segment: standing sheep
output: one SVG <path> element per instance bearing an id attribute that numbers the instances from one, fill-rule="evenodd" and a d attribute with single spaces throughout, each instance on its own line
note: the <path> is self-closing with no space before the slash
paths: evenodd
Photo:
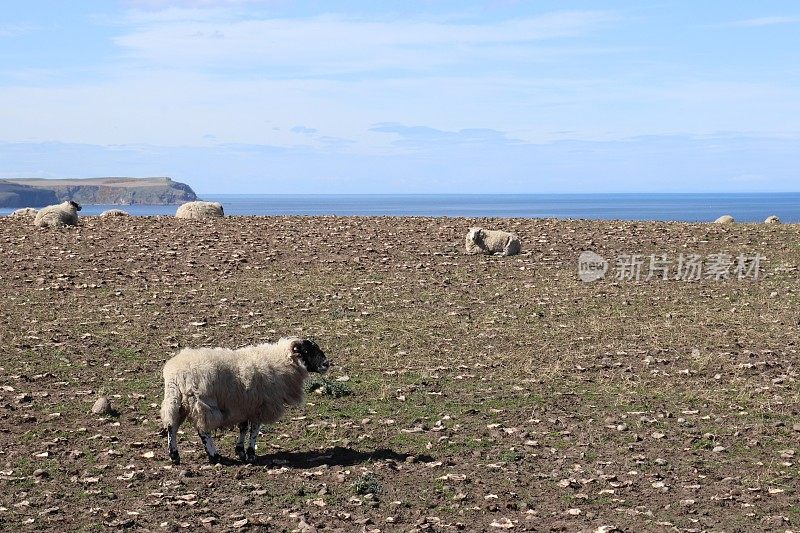
<path id="1" fill-rule="evenodd" d="M 66 201 L 60 204 L 48 206 L 41 209 L 36 215 L 34 221 L 34 225 L 38 227 L 62 227 L 70 225 L 77 225 L 78 220 L 78 216 L 77 212 L 82 209 L 80 205 L 73 201 Z"/>
<path id="2" fill-rule="evenodd" d="M 469 231 L 466 237 L 466 252 L 469 254 L 490 254 L 499 253 L 504 256 L 507 256 L 519 254 L 521 250 L 521 243 L 519 239 L 515 234 L 497 230 L 486 230 L 479 227 L 472 227 Z"/>
<path id="3" fill-rule="evenodd" d="M 193 201 L 182 204 L 176 211 L 176 218 L 191 219 L 220 218 L 224 217 L 224 213 L 223 206 L 217 202 Z"/>
<path id="4" fill-rule="evenodd" d="M 21 208 L 16 210 L 12 212 L 9 216 L 15 218 L 35 218 L 38 211 L 37 209 L 29 207 Z"/>
<path id="5" fill-rule="evenodd" d="M 277 342 L 245 347 L 234 350 L 222 348 L 186 348 L 167 361 L 163 369 L 165 389 L 161 410 L 162 423 L 167 432 L 169 455 L 174 464 L 180 463 L 176 439 L 178 427 L 187 418 L 192 420 L 212 465 L 222 460 L 214 444 L 211 432 L 219 428 L 238 427 L 240 433 L 234 451 L 240 460 L 250 462 L 255 460 L 255 445 L 261 424 L 273 423 L 281 417 L 286 406 L 296 406 L 302 402 L 304 394 L 303 382 L 308 378 L 310 372 L 325 373 L 330 365 L 326 356 L 314 341 L 292 337 L 281 339 Z M 245 453 L 244 440 L 249 430 L 249 443 Z"/>

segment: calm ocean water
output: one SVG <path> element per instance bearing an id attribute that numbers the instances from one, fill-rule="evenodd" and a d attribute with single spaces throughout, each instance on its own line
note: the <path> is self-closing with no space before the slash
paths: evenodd
<path id="1" fill-rule="evenodd" d="M 695 221 L 712 221 L 723 214 L 729 214 L 740 222 L 762 222 L 768 215 L 776 215 L 784 222 L 800 223 L 800 193 L 750 193 L 744 194 L 592 194 L 442 195 L 217 195 L 211 194 L 199 195 L 204 199 L 223 203 L 226 215 L 334 215 L 397 216 L 498 217 L 649 220 Z M 95 215 L 107 209 L 118 207 L 138 216 L 161 215 L 174 215 L 176 206 L 127 206 L 87 205 L 82 210 L 81 215 Z M 13 209 L 0 209 L 0 215 L 8 214 Z"/>

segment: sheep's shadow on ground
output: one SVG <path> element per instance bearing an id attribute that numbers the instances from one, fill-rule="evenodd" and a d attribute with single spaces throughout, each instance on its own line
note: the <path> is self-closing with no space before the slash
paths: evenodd
<path id="1" fill-rule="evenodd" d="M 350 466 L 372 461 L 389 460 L 404 462 L 410 457 L 414 457 L 416 461 L 429 462 L 433 460 L 431 456 L 400 453 L 383 448 L 372 451 L 360 451 L 347 447 L 336 447 L 323 450 L 296 452 L 279 452 L 256 457 L 255 465 L 264 466 L 285 466 L 291 468 L 309 468 L 323 465 L 332 466 Z"/>

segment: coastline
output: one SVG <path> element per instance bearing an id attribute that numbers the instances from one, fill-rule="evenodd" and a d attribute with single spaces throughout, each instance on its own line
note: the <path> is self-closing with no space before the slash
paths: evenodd
<path id="1" fill-rule="evenodd" d="M 786 223 L 800 223 L 800 193 L 765 193 L 761 194 L 633 194 L 615 195 L 581 194 L 555 195 L 539 194 L 517 195 L 232 195 L 200 194 L 203 200 L 218 201 L 224 205 L 226 215 L 238 216 L 321 215 L 354 216 L 417 216 L 573 219 L 604 220 L 710 222 L 724 214 L 730 214 L 739 222 L 757 223 L 774 214 Z M 98 214 L 107 209 L 120 208 L 139 216 L 174 215 L 177 205 L 96 205 L 86 204 L 81 214 L 87 216 Z M 12 209 L 0 209 L 0 216 L 10 213 Z"/>

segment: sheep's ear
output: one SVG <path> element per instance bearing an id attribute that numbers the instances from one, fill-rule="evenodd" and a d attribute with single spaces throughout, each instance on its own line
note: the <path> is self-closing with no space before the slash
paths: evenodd
<path id="1" fill-rule="evenodd" d="M 291 351 L 290 358 L 294 360 L 301 358 L 303 354 L 302 347 L 302 341 L 296 340 L 291 343 L 290 347 Z"/>

